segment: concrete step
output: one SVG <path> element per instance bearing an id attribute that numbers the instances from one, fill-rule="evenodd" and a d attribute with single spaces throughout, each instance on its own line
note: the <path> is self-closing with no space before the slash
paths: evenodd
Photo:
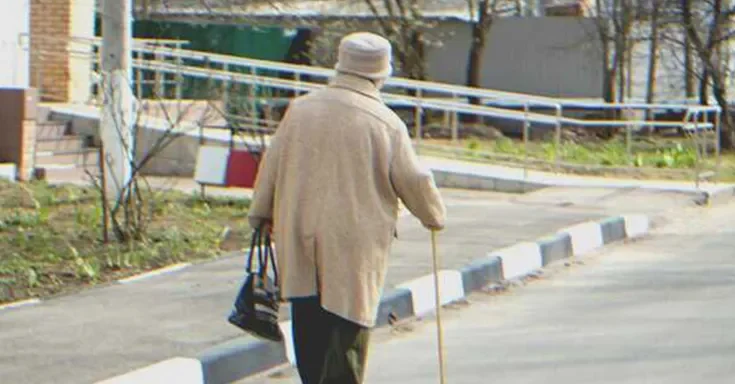
<path id="1" fill-rule="evenodd" d="M 85 138 L 75 135 L 69 135 L 58 138 L 48 139 L 37 139 L 36 150 L 38 152 L 62 152 L 79 151 L 85 148 Z"/>
<path id="2" fill-rule="evenodd" d="M 40 151 L 36 153 L 36 167 L 51 166 L 51 165 L 60 166 L 82 166 L 91 165 L 95 166 L 99 164 L 99 157 L 97 149 L 82 149 L 84 150 L 72 151 L 66 151 L 42 152 Z"/>
<path id="3" fill-rule="evenodd" d="M 68 123 L 64 122 L 44 122 L 42 123 L 37 123 L 36 128 L 36 136 L 37 140 L 48 139 L 57 139 L 61 138 L 65 136 L 69 133 L 70 127 Z"/>
<path id="4" fill-rule="evenodd" d="M 57 167 L 42 168 L 44 167 L 37 168 L 36 175 L 37 178 L 45 180 L 51 183 L 66 183 L 87 185 L 92 183 L 93 179 L 98 179 L 100 173 L 98 166 L 91 166 L 81 167 L 73 166 L 63 167 L 55 166 Z"/>

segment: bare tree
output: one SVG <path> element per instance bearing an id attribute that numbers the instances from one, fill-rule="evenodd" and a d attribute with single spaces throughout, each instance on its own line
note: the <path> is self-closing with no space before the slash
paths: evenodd
<path id="1" fill-rule="evenodd" d="M 615 47 L 613 44 L 614 34 L 607 16 L 606 3 L 604 0 L 595 0 L 595 8 L 594 13 L 596 16 L 596 37 L 599 41 L 600 46 L 601 62 L 603 72 L 602 97 L 607 102 L 611 102 L 615 101 L 615 79 L 617 75 L 617 61 Z"/>
<path id="2" fill-rule="evenodd" d="M 470 15 L 471 35 L 471 41 L 467 67 L 466 85 L 472 87 L 480 87 L 483 64 L 483 58 L 489 33 L 494 22 L 499 4 L 503 1 L 497 0 L 467 0 Z M 471 104 L 479 104 L 480 100 L 477 98 L 470 98 Z"/>
<path id="3" fill-rule="evenodd" d="M 594 7 L 591 13 L 595 14 L 595 34 L 599 44 L 603 70 L 602 96 L 606 102 L 624 101 L 626 92 L 629 87 L 630 69 L 626 70 L 630 65 L 631 52 L 634 42 L 632 32 L 640 13 L 635 6 L 634 0 L 595 0 Z"/>
<path id="4" fill-rule="evenodd" d="M 662 0 L 652 0 L 652 7 L 650 11 L 650 34 L 648 71 L 648 75 L 646 89 L 646 102 L 650 104 L 654 102 L 656 85 L 657 60 L 659 52 L 659 17 L 660 13 L 659 8 L 663 5 L 664 1 Z"/>
<path id="5" fill-rule="evenodd" d="M 628 79 L 632 74 L 627 70 L 629 59 L 632 54 L 631 30 L 635 22 L 635 14 L 632 0 L 613 0 L 610 20 L 613 27 L 613 38 L 615 49 L 615 55 L 616 61 L 614 64 L 617 68 L 618 90 L 617 94 L 619 103 L 625 101 Z"/>
<path id="6" fill-rule="evenodd" d="M 376 19 L 383 34 L 394 44 L 396 57 L 403 71 L 407 77 L 424 81 L 427 77 L 427 70 L 425 57 L 427 43 L 425 35 L 425 30 L 429 25 L 422 13 L 421 0 L 364 0 Z"/>
<path id="7" fill-rule="evenodd" d="M 707 93 L 707 88 L 711 81 L 712 93 L 717 103 L 722 109 L 722 122 L 723 128 L 721 137 L 723 148 L 728 149 L 735 149 L 735 134 L 731 115 L 728 108 L 726 76 L 727 72 L 723 55 L 719 51 L 722 45 L 728 41 L 732 36 L 730 28 L 730 20 L 735 11 L 722 0 L 695 1 L 687 0 L 681 0 L 680 4 L 681 8 L 682 24 L 687 37 L 706 74 L 702 80 L 703 93 Z"/>

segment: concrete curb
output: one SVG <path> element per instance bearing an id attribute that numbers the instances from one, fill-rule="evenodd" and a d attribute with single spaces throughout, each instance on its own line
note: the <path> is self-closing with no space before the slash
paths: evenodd
<path id="1" fill-rule="evenodd" d="M 530 275 L 551 263 L 573 257 L 582 257 L 586 254 L 605 245 L 627 239 L 637 238 L 647 234 L 650 226 L 649 218 L 644 215 L 626 215 L 607 218 L 597 222 L 587 222 L 563 229 L 555 233 L 532 242 L 524 242 L 492 252 L 458 270 L 440 270 L 440 302 L 444 305 L 460 300 L 471 292 L 480 290 L 490 285 Z M 224 384 L 267 372 L 294 362 L 290 325 L 290 321 L 285 321 L 280 324 L 286 338 L 282 344 L 257 340 L 235 339 L 205 351 L 195 359 L 177 357 L 101 382 L 106 384 L 179 382 L 181 371 L 197 371 L 185 382 L 201 384 Z M 383 296 L 378 312 L 377 326 L 384 326 L 398 320 L 428 315 L 434 312 L 435 293 L 432 274 L 405 282 Z"/>
<path id="2" fill-rule="evenodd" d="M 550 180 L 542 181 L 526 180 L 507 175 L 490 175 L 465 171 L 456 171 L 449 169 L 443 169 L 435 166 L 432 171 L 437 187 L 446 188 L 491 191 L 505 193 L 514 193 L 519 194 L 532 192 L 540 189 L 554 187 L 606 187 L 604 184 L 592 185 L 576 184 L 572 182 L 562 182 Z M 711 185 L 697 189 L 693 188 L 670 187 L 648 188 L 652 190 L 681 193 L 691 196 L 698 205 L 710 206 L 725 203 L 735 196 L 735 185 Z M 641 187 L 634 184 L 626 185 L 617 185 L 611 184 L 606 186 L 612 188 L 620 188 Z"/>

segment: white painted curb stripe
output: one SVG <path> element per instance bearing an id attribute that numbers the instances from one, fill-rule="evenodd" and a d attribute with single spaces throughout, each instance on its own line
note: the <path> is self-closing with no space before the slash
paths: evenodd
<path id="1" fill-rule="evenodd" d="M 623 216 L 625 224 L 626 237 L 631 238 L 636 238 L 645 235 L 649 232 L 650 226 L 650 222 L 648 217 L 644 215 L 636 214 L 626 215 Z"/>
<path id="2" fill-rule="evenodd" d="M 582 256 L 604 245 L 601 226 L 598 222 L 585 222 L 560 231 L 560 233 L 568 233 L 571 237 L 573 253 L 574 256 Z"/>
<path id="3" fill-rule="evenodd" d="M 122 375 L 98 382 L 95 384 L 158 384 L 165 383 L 188 384 L 204 384 L 203 369 L 200 361 L 196 359 L 177 357 L 154 364 Z"/>
<path id="4" fill-rule="evenodd" d="M 179 263 L 166 267 L 148 272 L 141 274 L 118 280 L 118 282 L 122 284 L 126 284 L 138 281 L 165 274 L 181 270 L 190 266 L 190 263 Z"/>
<path id="5" fill-rule="evenodd" d="M 409 281 L 398 286 L 398 288 L 404 288 L 411 291 L 414 315 L 419 316 L 435 311 L 435 295 L 434 276 L 431 274 Z M 439 270 L 440 303 L 443 305 L 456 301 L 465 297 L 464 287 L 461 272 L 452 270 Z"/>
<path id="6" fill-rule="evenodd" d="M 95 384 L 152 384 L 173 382 L 184 384 L 204 384 L 203 369 L 199 360 L 187 358 L 174 358 L 119 376 Z M 524 242 L 490 253 L 489 257 L 500 257 L 502 264 L 503 279 L 507 280 L 526 275 L 543 267 L 540 246 L 535 242 Z M 410 290 L 413 304 L 413 316 L 421 316 L 435 311 L 435 297 L 434 278 L 433 273 L 396 286 Z M 600 222 L 589 222 L 573 226 L 556 233 L 568 233 L 571 237 L 574 255 L 581 255 L 600 247 L 604 246 Z M 461 272 L 452 270 L 443 270 L 439 272 L 440 288 L 440 303 L 444 305 L 465 298 L 464 286 Z M 626 237 L 632 238 L 647 234 L 650 227 L 649 217 L 642 215 L 625 215 L 624 217 Z M 296 361 L 291 320 L 278 323 L 284 337 L 286 357 L 291 365 L 295 365 Z M 179 264 L 122 280 L 129 282 L 185 268 L 190 264 Z M 9 304 L 0 307 L 0 309 L 36 303 L 41 301 L 35 299 Z"/>
<path id="7" fill-rule="evenodd" d="M 287 358 L 290 364 L 295 366 L 296 364 L 295 347 L 294 347 L 292 327 L 292 321 L 287 321 L 279 323 L 279 327 L 283 335 L 284 339 L 284 344 Z"/>
<path id="8" fill-rule="evenodd" d="M 6 304 L 0 305 L 0 310 L 3 310 L 23 307 L 38 304 L 42 301 L 41 300 L 34 298 L 35 299 L 30 299 L 13 302 Z"/>
<path id="9" fill-rule="evenodd" d="M 490 257 L 497 256 L 501 258 L 502 264 L 503 279 L 507 280 L 523 276 L 542 268 L 542 257 L 539 245 L 533 242 L 523 242 L 516 245 L 491 253 Z"/>

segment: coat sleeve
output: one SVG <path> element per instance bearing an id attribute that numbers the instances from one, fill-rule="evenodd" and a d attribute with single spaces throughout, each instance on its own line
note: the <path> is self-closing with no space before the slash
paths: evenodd
<path id="1" fill-rule="evenodd" d="M 440 194 L 430 171 L 422 167 L 414 151 L 405 125 L 401 124 L 397 137 L 395 151 L 391 163 L 391 181 L 398 195 L 410 212 L 420 220 L 425 227 L 432 229 L 443 229 L 445 222 L 446 210 Z"/>
<path id="2" fill-rule="evenodd" d="M 272 137 L 269 145 L 264 154 L 259 166 L 258 174 L 255 182 L 253 195 L 248 214 L 249 225 L 253 228 L 260 227 L 265 220 L 272 221 L 273 217 L 275 190 L 281 146 L 279 144 L 282 139 L 278 133 L 272 136 Z"/>

